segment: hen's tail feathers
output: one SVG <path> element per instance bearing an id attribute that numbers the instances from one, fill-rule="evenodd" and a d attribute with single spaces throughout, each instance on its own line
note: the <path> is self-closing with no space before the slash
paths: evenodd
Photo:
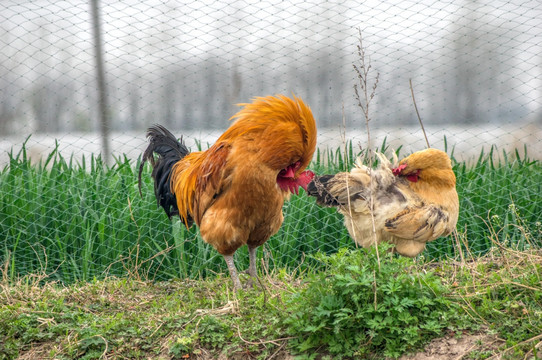
<path id="1" fill-rule="evenodd" d="M 330 185 L 330 181 L 333 181 L 335 175 L 324 175 L 322 176 L 317 176 L 308 184 L 307 189 L 307 194 L 316 198 L 317 203 L 323 206 L 336 207 L 341 205 L 337 197 L 332 194 L 328 189 Z"/>
<path id="2" fill-rule="evenodd" d="M 174 164 L 185 157 L 190 152 L 182 141 L 178 141 L 173 134 L 164 127 L 160 125 L 154 125 L 148 129 L 147 134 L 149 145 L 143 154 L 141 163 L 139 169 L 138 182 L 140 195 L 142 196 L 141 187 L 141 176 L 145 162 L 148 161 L 153 166 L 152 176 L 154 180 L 154 186 L 155 194 L 158 204 L 163 207 L 169 218 L 175 215 L 179 215 L 175 195 L 171 192 L 170 181 L 170 175 Z M 155 152 L 158 156 L 157 158 L 153 157 Z"/>

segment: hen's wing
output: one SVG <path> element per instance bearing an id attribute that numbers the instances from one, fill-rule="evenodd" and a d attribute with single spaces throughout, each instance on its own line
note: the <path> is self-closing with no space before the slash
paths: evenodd
<path id="1" fill-rule="evenodd" d="M 438 206 L 434 205 L 428 205 L 421 202 L 420 204 L 410 205 L 392 217 L 387 219 L 385 223 L 385 229 L 390 233 L 400 238 L 408 240 L 412 240 L 420 242 L 429 242 L 441 236 L 445 236 L 448 232 L 449 214 L 444 210 Z"/>

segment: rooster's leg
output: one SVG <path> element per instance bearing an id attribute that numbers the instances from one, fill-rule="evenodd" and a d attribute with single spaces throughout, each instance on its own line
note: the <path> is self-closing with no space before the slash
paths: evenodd
<path id="1" fill-rule="evenodd" d="M 248 248 L 249 254 L 249 267 L 247 271 L 248 275 L 249 274 L 250 278 L 246 284 L 246 287 L 250 289 L 253 285 L 253 279 L 257 279 L 256 260 L 256 253 L 257 249 L 255 246 L 254 248 L 249 246 Z"/>
<path id="2" fill-rule="evenodd" d="M 251 277 L 255 278 L 257 277 L 256 262 L 256 254 L 257 248 L 255 247 L 253 248 L 249 246 L 248 248 L 249 254 L 249 264 L 248 273 Z"/>
<path id="3" fill-rule="evenodd" d="M 234 265 L 233 255 L 223 255 L 224 258 L 228 267 L 233 283 L 234 289 L 236 291 L 240 290 L 242 288 L 241 285 L 235 264 Z"/>

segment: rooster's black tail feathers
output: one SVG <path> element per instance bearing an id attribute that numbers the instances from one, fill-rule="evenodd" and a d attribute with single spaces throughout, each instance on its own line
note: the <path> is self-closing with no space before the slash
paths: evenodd
<path id="1" fill-rule="evenodd" d="M 141 176 L 145 162 L 149 161 L 153 167 L 152 176 L 154 180 L 154 186 L 155 194 L 158 204 L 163 207 L 169 218 L 179 214 L 175 196 L 171 191 L 170 182 L 170 175 L 174 164 L 186 156 L 190 152 L 182 141 L 178 141 L 173 134 L 164 127 L 160 125 L 154 125 L 148 129 L 147 134 L 149 145 L 143 154 L 139 170 L 138 178 L 139 192 L 141 194 Z M 154 157 L 154 153 L 158 154 L 157 158 Z"/>

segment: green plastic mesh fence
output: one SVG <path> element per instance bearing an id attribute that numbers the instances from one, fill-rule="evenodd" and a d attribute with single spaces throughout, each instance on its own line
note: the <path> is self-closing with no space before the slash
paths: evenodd
<path id="1" fill-rule="evenodd" d="M 453 159 L 461 205 L 457 234 L 431 242 L 422 257 L 429 259 L 478 256 L 503 246 L 525 249 L 542 244 L 542 120 L 542 9 L 537 1 L 396 1 L 380 2 L 338 1 L 251 2 L 245 1 L 90 1 L 8 0 L 0 4 L 0 260 L 4 276 L 12 278 L 36 272 L 64 282 L 112 276 L 130 276 L 159 280 L 175 277 L 199 277 L 227 271 L 222 257 L 201 239 L 196 228 L 186 230 L 178 220 L 169 221 L 154 199 L 149 167 L 144 170 L 143 198 L 137 190 L 137 168 L 145 143 L 145 128 L 156 123 L 163 124 L 194 150 L 207 147 L 226 129 L 239 104 L 254 97 L 280 93 L 298 95 L 311 107 L 318 124 L 318 150 L 311 167 L 317 174 L 348 169 L 352 160 L 369 146 L 364 115 L 356 100 L 354 86 L 359 81 L 353 66 L 360 62 L 357 46 L 362 42 L 370 86 L 379 76 L 370 108 L 370 147 L 406 155 L 426 146 L 415 108 L 416 104 L 431 146 L 447 151 Z M 284 207 L 285 223 L 258 253 L 262 272 L 282 268 L 305 270 L 317 265 L 311 254 L 355 246 L 334 209 L 321 208 L 303 193 L 293 197 Z M 235 253 L 239 269 L 249 265 L 246 248 Z"/>

